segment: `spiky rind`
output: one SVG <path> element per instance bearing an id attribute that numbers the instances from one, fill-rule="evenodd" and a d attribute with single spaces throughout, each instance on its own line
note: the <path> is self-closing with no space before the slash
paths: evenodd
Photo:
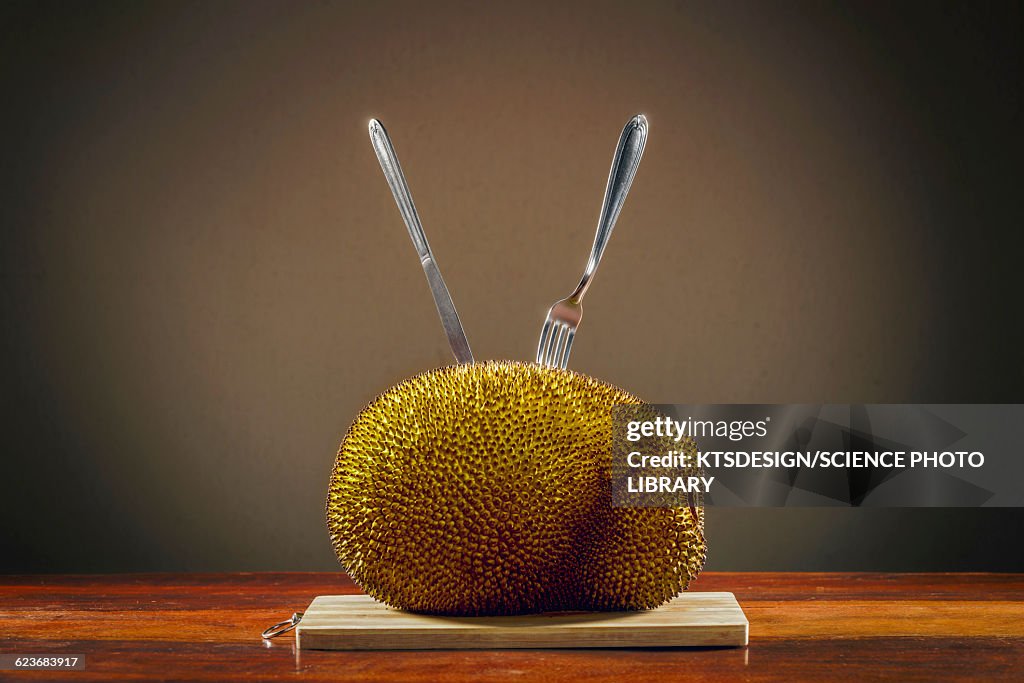
<path id="1" fill-rule="evenodd" d="M 702 568 L 706 549 L 701 508 L 612 508 L 610 479 L 611 409 L 616 404 L 644 404 L 637 397 L 616 387 L 575 372 L 508 360 L 444 367 L 403 381 L 374 400 L 355 420 L 341 444 L 331 478 L 327 504 L 327 521 L 333 546 L 344 568 L 368 594 L 394 607 L 446 615 L 498 615 L 548 611 L 641 609 L 657 606 L 681 592 Z"/>

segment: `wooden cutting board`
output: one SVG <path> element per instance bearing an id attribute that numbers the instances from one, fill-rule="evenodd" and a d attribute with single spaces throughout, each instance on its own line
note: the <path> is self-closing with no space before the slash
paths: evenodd
<path id="1" fill-rule="evenodd" d="M 718 592 L 686 592 L 657 609 L 631 612 L 582 612 L 493 617 L 448 617 L 417 614 L 390 608 L 365 595 L 319 596 L 313 600 L 296 629 L 298 647 L 302 649 L 365 650 L 484 649 L 543 648 L 742 646 L 748 643 L 748 621 L 732 593 Z"/>

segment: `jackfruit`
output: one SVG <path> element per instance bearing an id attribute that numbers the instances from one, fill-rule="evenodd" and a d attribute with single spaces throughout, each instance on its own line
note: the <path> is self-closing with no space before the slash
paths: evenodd
<path id="1" fill-rule="evenodd" d="M 611 506 L 612 407 L 616 404 L 644 405 L 640 399 L 622 389 L 576 372 L 507 360 L 444 367 L 405 380 L 379 396 L 357 416 L 340 445 L 330 482 L 326 517 L 333 547 L 346 572 L 371 596 L 395 608 L 444 615 L 503 615 L 551 611 L 647 609 L 658 606 L 681 592 L 702 568 L 706 554 L 702 507 L 632 508 Z M 694 447 L 690 441 L 673 447 Z"/>

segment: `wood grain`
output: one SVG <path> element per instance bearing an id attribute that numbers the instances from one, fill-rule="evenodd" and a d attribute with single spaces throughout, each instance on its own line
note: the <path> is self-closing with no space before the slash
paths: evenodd
<path id="1" fill-rule="evenodd" d="M 76 681 L 177 680 L 216 681 L 258 680 L 347 681 L 560 681 L 685 680 L 690 681 L 846 680 L 887 679 L 918 681 L 1020 679 L 1024 666 L 1024 574 L 905 574 L 705 573 L 692 585 L 695 591 L 733 591 L 750 621 L 750 645 L 745 648 L 662 648 L 565 650 L 325 651 L 296 649 L 291 634 L 264 645 L 258 635 L 262 629 L 304 607 L 318 594 L 359 594 L 357 587 L 343 574 L 167 574 L 75 576 L 0 576 L 0 653 L 86 653 L 87 669 L 63 676 Z M 0 672 L 0 680 L 56 680 L 54 672 Z"/>
<path id="2" fill-rule="evenodd" d="M 388 608 L 367 595 L 319 596 L 313 600 L 295 631 L 299 648 L 337 650 L 476 649 L 642 647 L 742 646 L 748 643 L 748 622 L 732 593 L 720 592 L 687 592 L 655 610 L 627 612 L 589 612 L 491 617 L 444 617 L 410 613 Z"/>

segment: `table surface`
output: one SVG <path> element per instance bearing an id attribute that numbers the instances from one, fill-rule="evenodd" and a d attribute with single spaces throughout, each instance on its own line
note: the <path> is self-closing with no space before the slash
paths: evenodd
<path id="1" fill-rule="evenodd" d="M 173 574 L 0 576 L 0 654 L 85 654 L 87 670 L 64 673 L 61 678 L 77 680 L 260 680 L 358 681 L 559 680 L 617 681 L 632 680 L 857 680 L 883 678 L 903 680 L 992 680 L 1024 677 L 1024 574 L 706 573 L 691 585 L 694 591 L 733 591 L 750 620 L 750 644 L 747 648 L 352 652 L 296 651 L 291 633 L 266 644 L 258 637 L 262 629 L 306 607 L 315 595 L 355 593 L 359 590 L 343 573 L 244 573 L 240 574 Z M 55 679 L 54 672 L 2 672 L 0 680 Z"/>

